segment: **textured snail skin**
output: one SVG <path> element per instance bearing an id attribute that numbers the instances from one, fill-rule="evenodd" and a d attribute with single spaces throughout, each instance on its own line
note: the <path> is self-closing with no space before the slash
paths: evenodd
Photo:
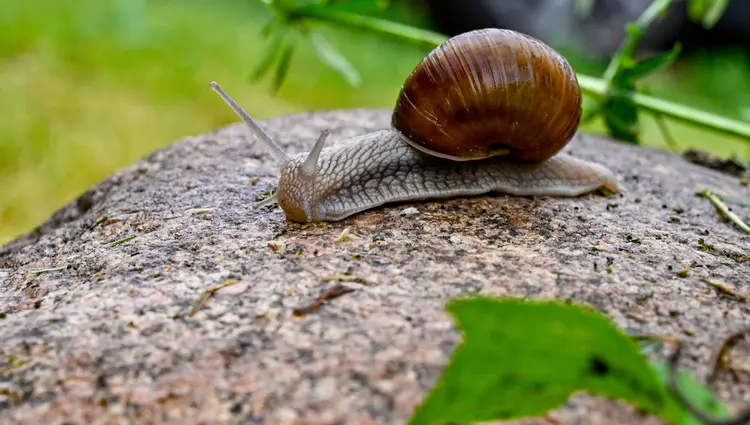
<path id="1" fill-rule="evenodd" d="M 429 155 L 410 147 L 398 131 L 391 129 L 375 132 L 346 141 L 336 146 L 324 148 L 319 157 L 317 174 L 312 178 L 306 178 L 300 174 L 300 168 L 306 157 L 306 153 L 293 156 L 282 165 L 276 200 L 289 220 L 300 222 L 325 221 L 338 221 L 359 212 L 393 202 L 435 199 L 500 192 L 518 196 L 576 196 L 604 188 L 617 193 L 621 188 L 615 175 L 603 166 L 560 153 L 540 163 L 519 163 L 505 157 L 497 156 L 481 160 L 459 162 Z"/>
<path id="2" fill-rule="evenodd" d="M 414 147 L 434 155 L 461 161 L 480 159 L 497 154 L 505 154 L 523 162 L 540 162 L 552 156 L 562 149 L 578 128 L 581 115 L 582 96 L 574 70 L 564 57 L 543 42 L 527 35 L 508 30 L 489 28 L 459 34 L 430 52 L 405 80 L 395 106 L 391 125 L 402 132 Z"/>

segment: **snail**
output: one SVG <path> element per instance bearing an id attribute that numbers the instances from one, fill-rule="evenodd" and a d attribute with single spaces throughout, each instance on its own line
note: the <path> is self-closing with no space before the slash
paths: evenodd
<path id="1" fill-rule="evenodd" d="M 214 81 L 209 86 L 237 113 L 281 165 L 277 192 L 255 207 L 277 202 L 288 220 L 299 222 L 338 221 L 360 212 L 394 202 L 418 201 L 501 192 L 516 196 L 576 196 L 603 189 L 615 193 L 621 190 L 616 176 L 603 165 L 576 158 L 560 151 L 577 132 L 582 112 L 582 98 L 576 75 L 567 60 L 546 44 L 526 34 L 504 29 L 488 28 L 463 33 L 452 37 L 429 53 L 415 68 L 403 84 L 393 111 L 390 127 L 352 138 L 330 147 L 323 147 L 330 131 L 322 131 L 310 152 L 290 156 Z"/>

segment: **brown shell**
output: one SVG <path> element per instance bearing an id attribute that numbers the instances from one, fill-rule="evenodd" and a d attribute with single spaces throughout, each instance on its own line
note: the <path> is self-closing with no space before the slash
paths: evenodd
<path id="1" fill-rule="evenodd" d="M 570 64 L 556 51 L 537 39 L 514 31 L 498 29 L 481 29 L 457 35 L 435 49 L 417 66 L 404 83 L 392 116 L 392 125 L 406 136 L 414 147 L 434 155 L 460 160 L 480 159 L 500 154 L 508 154 L 521 161 L 538 162 L 550 157 L 564 147 L 577 130 L 580 121 L 582 97 L 576 76 Z"/>

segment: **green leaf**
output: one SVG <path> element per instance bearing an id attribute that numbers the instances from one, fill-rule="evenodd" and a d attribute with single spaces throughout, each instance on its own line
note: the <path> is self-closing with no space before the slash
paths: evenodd
<path id="1" fill-rule="evenodd" d="M 249 78 L 251 82 L 255 82 L 261 79 L 271 68 L 274 62 L 278 56 L 281 50 L 287 30 L 285 27 L 281 27 L 276 31 L 272 32 L 272 39 L 269 43 L 264 51 L 262 59 L 251 74 Z"/>
<path id="2" fill-rule="evenodd" d="M 605 316 L 590 309 L 554 302 L 534 302 L 510 299 L 473 298 L 449 302 L 447 309 L 455 318 L 464 336 L 464 342 L 457 347 L 442 377 L 411 419 L 409 425 L 466 424 L 541 415 L 564 404 L 573 393 L 580 390 L 614 399 L 626 400 L 643 411 L 658 414 L 673 424 L 696 425 L 700 423 L 683 409 L 668 390 L 654 368 L 649 365 L 633 340 L 622 332 Z"/>
<path id="3" fill-rule="evenodd" d="M 690 0 L 688 3 L 688 15 L 690 19 L 694 22 L 701 22 L 709 7 L 710 0 Z"/>
<path id="4" fill-rule="evenodd" d="M 639 144 L 638 111 L 637 106 L 629 95 L 610 94 L 601 104 L 600 114 L 604 117 L 604 122 L 610 136 L 619 140 L 635 144 Z"/>
<path id="5" fill-rule="evenodd" d="M 282 85 L 288 71 L 293 53 L 297 43 L 290 43 L 284 48 L 278 65 L 276 71 L 273 88 L 274 93 L 278 91 Z"/>
<path id="6" fill-rule="evenodd" d="M 730 418 L 732 414 L 726 405 L 715 395 L 707 388 L 695 379 L 693 375 L 684 371 L 679 371 L 676 375 L 676 381 L 681 393 L 690 401 L 692 405 L 709 416 L 715 419 L 725 419 Z M 669 373 L 668 365 L 661 363 L 652 363 L 651 367 L 666 387 Z"/>
<path id="7" fill-rule="evenodd" d="M 633 90 L 637 81 L 657 71 L 671 66 L 677 59 L 681 51 L 681 44 L 676 43 L 670 51 L 648 58 L 633 64 L 630 67 L 621 69 L 615 75 L 613 79 L 613 86 L 618 89 Z"/>
<path id="8" fill-rule="evenodd" d="M 627 35 L 627 39 L 624 45 L 617 54 L 620 66 L 629 67 L 633 65 L 637 62 L 633 55 L 637 49 L 638 44 L 645 35 L 646 34 L 646 30 L 635 23 L 628 23 L 625 27 Z"/>
<path id="9" fill-rule="evenodd" d="M 672 0 L 654 0 L 649 6 L 638 18 L 635 22 L 628 23 L 625 27 L 627 33 L 627 37 L 618 52 L 613 58 L 604 73 L 604 80 L 610 82 L 616 73 L 623 68 L 628 68 L 632 66 L 636 63 L 634 56 L 638 44 L 645 35 L 647 30 L 654 21 L 664 15 L 668 9 Z"/>
<path id="10" fill-rule="evenodd" d="M 321 59 L 343 76 L 350 85 L 355 87 L 361 85 L 361 78 L 359 74 L 351 63 L 331 45 L 323 35 L 314 31 L 309 31 L 308 35 L 313 46 L 316 52 Z"/>
<path id="11" fill-rule="evenodd" d="M 262 26 L 260 32 L 261 36 L 263 39 L 267 39 L 268 37 L 272 32 L 274 28 L 274 27 L 278 25 L 279 22 L 275 17 L 270 19 L 267 23 Z"/>
<path id="12" fill-rule="evenodd" d="M 700 23 L 706 29 L 712 28 L 722 17 L 728 5 L 728 0 L 690 0 L 688 7 L 688 15 L 693 22 Z"/>
<path id="13" fill-rule="evenodd" d="M 599 102 L 586 98 L 585 98 L 583 102 L 583 111 L 580 123 L 581 126 L 585 125 L 589 123 L 593 120 L 598 117 L 601 111 L 601 106 Z"/>
<path id="14" fill-rule="evenodd" d="M 378 7 L 381 9 L 387 9 L 390 5 L 391 4 L 390 0 L 377 0 Z"/>

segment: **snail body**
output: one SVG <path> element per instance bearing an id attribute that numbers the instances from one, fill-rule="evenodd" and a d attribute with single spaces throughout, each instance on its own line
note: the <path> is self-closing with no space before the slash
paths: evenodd
<path id="1" fill-rule="evenodd" d="M 213 81 L 211 86 L 247 124 L 254 135 L 268 147 L 281 165 L 277 192 L 259 205 L 277 202 L 289 220 L 301 222 L 341 220 L 359 212 L 393 202 L 426 200 L 500 192 L 518 196 L 577 196 L 603 188 L 617 193 L 620 189 L 616 176 L 604 166 L 559 152 L 577 132 L 581 114 L 581 95 L 574 72 L 565 59 L 542 42 L 514 31 L 495 29 L 470 31 L 452 38 L 431 52 L 415 69 L 403 85 L 393 112 L 391 127 L 353 138 L 331 147 L 324 147 L 328 132 L 322 133 L 309 153 L 288 156 L 240 106 Z"/>

